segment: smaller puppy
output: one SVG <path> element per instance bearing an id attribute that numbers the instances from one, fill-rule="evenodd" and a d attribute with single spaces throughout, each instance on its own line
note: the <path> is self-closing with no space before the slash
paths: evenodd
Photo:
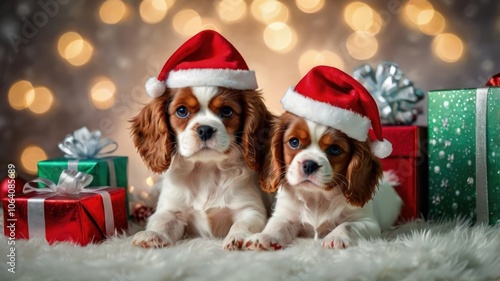
<path id="1" fill-rule="evenodd" d="M 271 144 L 271 162 L 267 179 L 261 178 L 266 192 L 273 192 L 278 190 L 275 210 L 263 232 L 252 236 L 245 240 L 244 248 L 251 250 L 273 250 L 280 249 L 291 243 L 296 236 L 322 238 L 322 246 L 326 248 L 344 248 L 355 244 L 359 238 L 377 237 L 385 229 L 393 225 L 399 214 L 402 201 L 389 183 L 379 183 L 383 174 L 378 157 L 382 158 L 388 156 L 392 150 L 391 144 L 383 139 L 377 106 L 369 93 L 354 79 L 340 70 L 325 66 L 320 66 L 312 69 L 299 83 L 294 89 L 290 88 L 283 98 L 282 103 L 286 111 L 274 125 Z M 372 144 L 368 138 L 370 125 L 373 129 L 376 139 Z"/>

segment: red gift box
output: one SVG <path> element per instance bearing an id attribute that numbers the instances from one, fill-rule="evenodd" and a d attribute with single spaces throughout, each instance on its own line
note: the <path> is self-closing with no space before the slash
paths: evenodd
<path id="1" fill-rule="evenodd" d="M 15 239 L 27 239 L 35 237 L 43 237 L 50 243 L 66 241 L 82 245 L 103 240 L 115 232 L 121 233 L 127 229 L 126 194 L 126 190 L 122 188 L 112 187 L 97 189 L 87 189 L 83 192 L 75 194 L 65 194 L 33 192 L 26 194 L 20 193 L 11 198 L 3 198 L 2 202 L 4 213 L 4 232 L 7 237 L 15 237 Z M 33 205 L 32 201 L 43 200 L 42 205 Z"/>
<path id="2" fill-rule="evenodd" d="M 389 157 L 380 160 L 384 171 L 391 170 L 395 172 L 399 180 L 399 186 L 394 187 L 402 199 L 404 204 L 402 208 L 399 221 L 402 222 L 422 217 L 426 215 L 427 206 L 428 174 L 426 146 L 427 140 L 427 128 L 415 126 L 385 126 L 382 128 L 384 138 L 391 142 L 393 147 L 392 153 Z"/>

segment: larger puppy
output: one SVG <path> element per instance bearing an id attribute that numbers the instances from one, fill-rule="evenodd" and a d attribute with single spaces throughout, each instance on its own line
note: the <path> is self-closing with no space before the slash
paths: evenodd
<path id="1" fill-rule="evenodd" d="M 166 247 L 172 245 L 184 236 L 219 237 L 224 239 L 223 248 L 229 250 L 241 248 L 243 240 L 248 235 L 262 230 L 267 220 L 266 209 L 258 182 L 258 173 L 269 145 L 268 136 L 272 115 L 267 111 L 260 94 L 255 90 L 257 86 L 254 72 L 250 71 L 238 51 L 221 35 L 213 31 L 203 31 L 184 43 L 166 63 L 159 76 L 148 81 L 146 88 L 149 94 L 155 97 L 132 121 L 132 131 L 134 142 L 140 154 L 150 169 L 158 173 L 164 172 L 161 191 L 156 211 L 148 220 L 146 230 L 138 233 L 133 238 L 133 244 L 143 247 Z"/>
<path id="2" fill-rule="evenodd" d="M 378 183 L 382 176 L 382 169 L 377 157 L 387 157 L 391 152 L 392 146 L 383 138 L 376 103 L 362 86 L 350 76 L 335 68 L 320 66 L 311 70 L 294 89 L 290 88 L 282 100 L 283 107 L 288 111 L 277 120 L 272 133 L 272 161 L 266 187 L 268 192 L 278 191 L 275 209 L 273 214 L 262 233 L 254 235 L 246 240 L 244 248 L 254 250 L 273 250 L 283 248 L 298 236 L 321 238 L 323 248 L 343 248 L 355 244 L 359 238 L 375 237 L 395 222 L 400 210 L 401 200 L 389 183 Z M 367 134 L 370 127 L 374 130 L 376 140 L 371 144 Z"/>

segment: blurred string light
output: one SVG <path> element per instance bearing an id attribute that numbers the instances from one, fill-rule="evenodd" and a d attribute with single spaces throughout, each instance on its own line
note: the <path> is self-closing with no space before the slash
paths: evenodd
<path id="1" fill-rule="evenodd" d="M 150 187 L 152 187 L 154 185 L 154 181 L 152 177 L 148 177 L 146 180 L 146 184 Z"/>
<path id="2" fill-rule="evenodd" d="M 8 94 L 8 100 L 11 107 L 17 110 L 21 110 L 26 108 L 30 105 L 28 99 L 27 101 L 26 96 L 34 90 L 32 85 L 29 81 L 23 80 L 14 83 L 10 88 Z"/>
<path id="3" fill-rule="evenodd" d="M 143 0 L 139 7 L 139 13 L 142 20 L 146 23 L 151 24 L 155 24 L 161 22 L 165 18 L 168 9 L 172 7 L 175 1 L 171 0 Z"/>
<path id="4" fill-rule="evenodd" d="M 90 99 L 93 105 L 97 108 L 103 110 L 108 109 L 114 105 L 115 99 L 116 88 L 113 82 L 109 79 L 105 77 L 99 77 L 95 79 L 95 80 L 90 91 Z"/>
<path id="5" fill-rule="evenodd" d="M 99 11 L 99 16 L 101 20 L 105 23 L 110 24 L 115 24 L 119 22 L 123 19 L 125 18 L 127 11 L 127 6 L 120 0 L 107 0 L 101 4 Z"/>
<path id="6" fill-rule="evenodd" d="M 432 18 L 434 14 L 434 9 L 431 3 L 425 0 L 409 0 L 404 7 L 404 11 L 403 15 L 406 20 L 405 22 L 411 26 L 409 27 L 417 27 L 420 25 L 428 23 Z"/>
<path id="7" fill-rule="evenodd" d="M 274 22 L 266 26 L 263 35 L 264 41 L 267 47 L 274 51 L 281 53 L 285 53 L 293 49 L 297 42 L 297 35 L 295 31 L 289 26 L 285 23 L 281 22 Z"/>
<path id="8" fill-rule="evenodd" d="M 135 189 L 135 187 L 131 185 L 131 187 L 130 185 L 128 189 L 129 193 L 133 193 Z"/>
<path id="9" fill-rule="evenodd" d="M 459 60 L 463 54 L 464 48 L 462 40 L 457 36 L 453 34 L 449 33 L 442 33 L 444 34 L 437 35 L 434 39 L 432 43 L 432 48 L 434 53 L 441 59 L 446 62 L 455 62 Z"/>
<path id="10" fill-rule="evenodd" d="M 446 23 L 444 18 L 440 12 L 434 11 L 433 16 L 427 23 L 423 24 L 421 24 L 418 26 L 421 32 L 428 35 L 434 36 L 439 34 L 442 33 L 445 27 Z"/>
<path id="11" fill-rule="evenodd" d="M 258 21 L 265 24 L 269 24 L 273 22 L 281 22 L 286 23 L 288 19 L 289 13 L 288 8 L 282 3 L 276 0 L 254 0 L 251 5 L 251 12 L 254 18 Z"/>
<path id="12" fill-rule="evenodd" d="M 349 54 L 354 58 L 358 60 L 366 60 L 374 56 L 378 49 L 378 44 L 377 40 L 371 33 L 363 31 L 356 31 L 355 33 L 351 34 L 348 38 L 346 42 L 346 48 Z"/>
<path id="13" fill-rule="evenodd" d="M 32 175 L 36 175 L 37 173 L 37 164 L 39 161 L 46 160 L 47 156 L 43 149 L 42 150 L 39 146 L 33 145 L 29 145 L 31 146 L 28 146 L 22 151 L 20 159 L 21 165 L 26 172 Z"/>
<path id="14" fill-rule="evenodd" d="M 34 113 L 38 114 L 42 114 L 48 111 L 51 107 L 53 103 L 54 99 L 52 92 L 48 88 L 44 87 L 36 87 L 31 91 L 26 94 L 26 104 L 28 104 L 28 108 Z"/>
<path id="15" fill-rule="evenodd" d="M 320 65 L 328 65 L 333 66 L 337 68 L 342 69 L 345 67 L 344 63 L 341 57 L 334 53 L 330 51 L 326 50 L 320 51 L 312 50 L 308 50 L 302 54 L 299 59 L 299 70 L 301 75 L 305 75 L 309 70 L 315 66 Z"/>
<path id="16" fill-rule="evenodd" d="M 322 9 L 325 3 L 325 0 L 297 0 L 295 1 L 297 6 L 302 12 L 309 13 L 313 13 L 317 12 Z"/>
<path id="17" fill-rule="evenodd" d="M 345 7 L 344 12 L 344 19 L 349 26 L 355 31 L 362 31 L 367 32 L 373 35 L 377 34 L 380 30 L 382 25 L 382 20 L 379 14 L 368 5 L 364 3 L 360 2 L 352 2 Z"/>
<path id="18" fill-rule="evenodd" d="M 190 9 L 186 9 L 179 12 L 174 16 L 173 21 L 173 26 L 175 31 L 182 35 L 188 37 L 194 35 L 202 29 L 202 20 L 200 16 L 196 11 Z"/>
<path id="19" fill-rule="evenodd" d="M 60 37 L 58 41 L 58 51 L 61 57 L 67 60 L 71 64 L 75 66 L 80 66 L 85 64 L 89 61 L 92 56 L 93 52 L 93 48 L 91 44 L 80 36 L 77 32 L 67 32 Z"/>
<path id="20" fill-rule="evenodd" d="M 216 11 L 221 21 L 227 23 L 233 23 L 241 21 L 245 16 L 247 12 L 247 5 L 244 0 L 220 0 L 216 2 Z"/>

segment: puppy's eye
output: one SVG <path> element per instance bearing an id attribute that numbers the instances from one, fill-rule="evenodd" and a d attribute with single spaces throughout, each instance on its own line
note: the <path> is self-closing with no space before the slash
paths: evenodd
<path id="1" fill-rule="evenodd" d="M 189 116 L 189 112 L 187 108 L 185 106 L 181 106 L 176 109 L 176 116 L 178 116 L 180 118 L 187 118 Z"/>
<path id="2" fill-rule="evenodd" d="M 220 112 L 220 116 L 223 118 L 229 118 L 233 115 L 233 111 L 230 107 L 226 106 L 222 108 Z"/>
<path id="3" fill-rule="evenodd" d="M 293 138 L 288 141 L 288 142 L 291 148 L 294 149 L 298 149 L 300 146 L 300 142 L 298 138 Z"/>
<path id="4" fill-rule="evenodd" d="M 335 156 L 339 155 L 342 151 L 341 151 L 340 147 L 337 146 L 337 145 L 333 145 L 329 147 L 326 152 L 330 155 Z"/>

